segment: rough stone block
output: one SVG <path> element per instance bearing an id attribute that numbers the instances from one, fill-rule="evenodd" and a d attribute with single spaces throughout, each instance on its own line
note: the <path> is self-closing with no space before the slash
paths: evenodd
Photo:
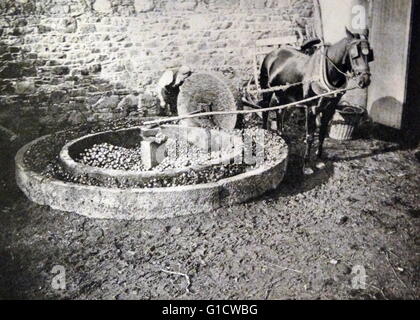
<path id="1" fill-rule="evenodd" d="M 89 71 L 92 73 L 97 73 L 101 72 L 102 68 L 101 64 L 94 64 L 89 67 Z"/>
<path id="2" fill-rule="evenodd" d="M 118 105 L 119 101 L 119 97 L 115 95 L 111 95 L 113 96 L 107 96 L 103 97 L 97 102 L 92 107 L 93 110 L 102 110 L 107 111 L 105 110 L 111 111 L 115 109 Z"/>
<path id="3" fill-rule="evenodd" d="M 79 32 L 84 33 L 92 33 L 96 32 L 96 26 L 93 24 L 84 24 L 79 27 Z"/>
<path id="4" fill-rule="evenodd" d="M 127 115 L 131 112 L 137 110 L 138 103 L 139 99 L 134 95 L 126 95 L 128 96 L 124 97 L 118 105 L 116 110 L 119 112 L 121 112 L 125 115 Z"/>
<path id="5" fill-rule="evenodd" d="M 157 143 L 153 141 L 148 140 L 145 140 L 141 141 L 141 157 L 143 166 L 147 169 L 150 169 L 154 167 L 159 164 L 159 157 L 158 152 L 160 145 Z"/>
<path id="6" fill-rule="evenodd" d="M 68 117 L 67 121 L 72 124 L 75 125 L 82 123 L 86 120 L 85 119 L 82 114 L 78 111 L 72 111 L 68 116 Z"/>
<path id="7" fill-rule="evenodd" d="M 148 12 L 154 10 L 156 5 L 154 0 L 134 0 L 134 6 L 136 11 L 141 13 Z"/>
<path id="8" fill-rule="evenodd" d="M 240 0 L 240 7 L 244 9 L 252 8 L 253 6 L 254 0 Z"/>
<path id="9" fill-rule="evenodd" d="M 266 1 L 268 0 L 254 0 L 254 7 L 257 9 L 264 9 L 266 5 Z"/>
<path id="10" fill-rule="evenodd" d="M 18 63 L 6 63 L 6 65 L 0 66 L 0 78 L 17 78 L 21 77 L 22 73 L 22 65 Z"/>
<path id="11" fill-rule="evenodd" d="M 19 81 L 15 83 L 15 90 L 17 94 L 31 94 L 35 92 L 35 84 L 33 80 L 25 80 L 23 81 Z"/>
<path id="12" fill-rule="evenodd" d="M 75 18 L 63 18 L 60 23 L 60 30 L 66 33 L 72 33 L 76 32 L 77 28 L 77 22 Z"/>
<path id="13" fill-rule="evenodd" d="M 54 74 L 59 75 L 66 75 L 70 73 L 70 71 L 69 67 L 65 66 L 56 66 L 58 67 L 54 67 L 52 71 L 53 71 Z"/>
<path id="14" fill-rule="evenodd" d="M 196 8 L 198 3 L 198 1 L 196 0 L 180 0 L 178 1 L 171 1 L 167 3 L 166 9 L 171 10 L 177 11 L 192 10 Z"/>
<path id="15" fill-rule="evenodd" d="M 5 80 L 1 80 L 0 78 L 0 94 L 3 95 L 9 95 L 15 94 L 15 87 L 11 81 Z"/>
<path id="16" fill-rule="evenodd" d="M 93 9 L 98 12 L 101 13 L 108 13 L 112 12 L 112 8 L 111 3 L 109 0 L 95 0 L 93 4 Z"/>

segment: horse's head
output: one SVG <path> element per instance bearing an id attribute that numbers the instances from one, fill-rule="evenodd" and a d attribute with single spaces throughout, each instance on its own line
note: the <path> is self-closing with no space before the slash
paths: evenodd
<path id="1" fill-rule="evenodd" d="M 349 70 L 355 80 L 357 84 L 360 88 L 365 88 L 370 85 L 371 80 L 371 76 L 369 64 L 373 59 L 373 52 L 370 47 L 368 39 L 365 35 L 354 34 L 347 29 L 346 30 L 347 35 L 346 56 L 345 54 L 346 63 L 349 67 Z"/>

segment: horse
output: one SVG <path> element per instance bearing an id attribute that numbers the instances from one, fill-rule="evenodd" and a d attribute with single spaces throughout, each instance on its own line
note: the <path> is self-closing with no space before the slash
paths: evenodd
<path id="1" fill-rule="evenodd" d="M 371 82 L 369 63 L 373 60 L 373 54 L 366 35 L 354 34 L 346 28 L 346 37 L 334 45 L 321 45 L 309 54 L 287 46 L 282 46 L 268 54 L 263 60 L 258 81 L 262 90 L 283 86 L 283 90 L 272 92 L 263 92 L 261 101 L 257 104 L 263 109 L 275 105 L 281 105 L 296 102 L 341 88 L 346 88 L 349 79 L 353 79 L 360 88 L 366 88 Z M 319 146 L 317 152 L 318 159 L 321 160 L 323 156 L 323 145 L 328 131 L 328 127 L 343 93 L 335 96 L 318 99 L 306 106 L 306 149 L 304 159 L 304 171 L 306 175 L 314 172 L 308 166 L 316 129 L 319 127 Z M 284 130 L 284 111 L 276 111 L 277 129 Z M 268 112 L 263 112 L 263 128 L 268 129 Z"/>

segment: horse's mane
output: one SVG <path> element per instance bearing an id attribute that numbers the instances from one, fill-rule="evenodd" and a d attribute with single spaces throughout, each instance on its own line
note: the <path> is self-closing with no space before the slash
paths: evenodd
<path id="1" fill-rule="evenodd" d="M 301 45 L 300 50 L 300 51 L 305 52 L 310 49 L 312 49 L 317 45 L 321 43 L 321 40 L 317 38 L 313 39 L 310 39 L 306 41 Z"/>

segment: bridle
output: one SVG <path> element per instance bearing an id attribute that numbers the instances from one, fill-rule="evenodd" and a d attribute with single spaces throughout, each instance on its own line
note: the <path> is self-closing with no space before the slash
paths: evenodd
<path id="1" fill-rule="evenodd" d="M 363 36 L 359 39 L 355 39 L 349 44 L 347 46 L 345 57 L 349 57 L 351 67 L 351 71 L 343 72 L 332 60 L 327 53 L 328 48 L 326 45 L 323 49 L 323 54 L 333 67 L 348 80 L 357 78 L 365 75 L 370 76 L 371 75 L 370 71 L 368 64 L 373 61 L 373 52 L 370 47 L 368 40 Z M 363 63 L 361 63 L 360 59 L 363 59 Z"/>
<path id="2" fill-rule="evenodd" d="M 351 42 L 348 47 L 348 51 L 347 53 L 349 57 L 351 66 L 352 67 L 352 71 L 355 77 L 366 75 L 370 75 L 369 66 L 368 64 L 373 61 L 373 52 L 370 47 L 368 40 L 363 36 L 361 36 L 361 39 L 356 39 Z"/>

